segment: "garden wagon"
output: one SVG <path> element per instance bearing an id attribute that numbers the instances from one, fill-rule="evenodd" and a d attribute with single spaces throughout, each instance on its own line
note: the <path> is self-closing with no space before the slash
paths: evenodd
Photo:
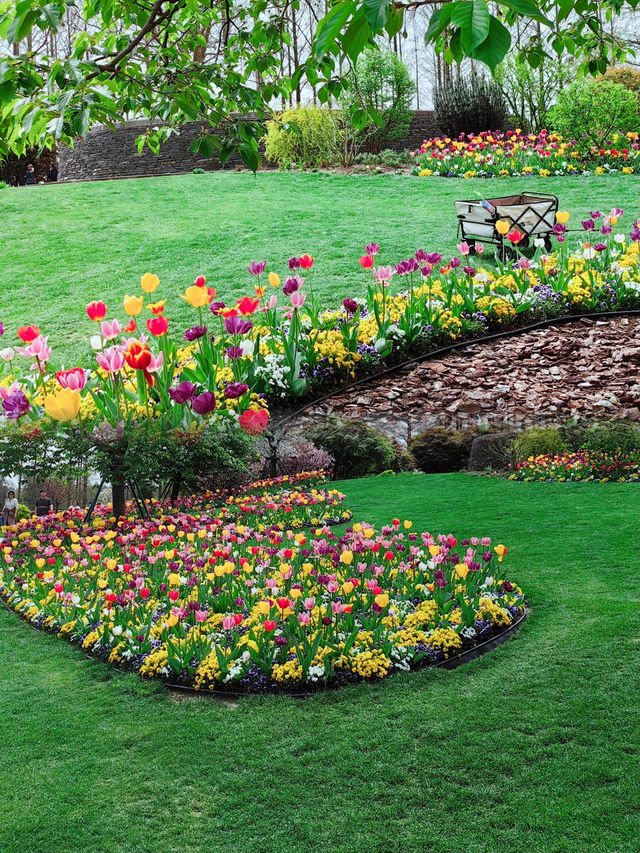
<path id="1" fill-rule="evenodd" d="M 520 194 L 484 200 L 456 201 L 456 206 L 458 221 L 458 237 L 463 239 L 474 249 L 476 241 L 496 245 L 500 260 L 508 259 L 516 256 L 513 248 L 504 242 L 504 238 L 496 229 L 496 223 L 500 220 L 508 221 L 511 230 L 516 229 L 524 236 L 517 246 L 526 248 L 536 238 L 544 238 L 546 251 L 551 251 L 551 236 L 558 207 L 558 197 L 552 194 L 525 192 Z"/>

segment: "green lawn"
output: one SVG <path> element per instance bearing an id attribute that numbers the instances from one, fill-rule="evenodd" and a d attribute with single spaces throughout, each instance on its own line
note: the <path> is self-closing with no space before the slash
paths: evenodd
<path id="1" fill-rule="evenodd" d="M 283 853 L 341 851 L 348 853 L 577 853 L 638 851 L 638 800 L 638 489 L 630 484 L 527 484 L 462 475 L 406 475 L 386 480 L 351 481 L 342 485 L 357 516 L 379 524 L 395 516 L 414 519 L 415 528 L 463 535 L 485 534 L 510 546 L 504 571 L 524 587 L 533 611 L 517 638 L 456 671 L 425 671 L 298 701 L 285 698 L 249 697 L 231 706 L 208 697 L 184 699 L 114 671 L 54 638 L 35 632 L 11 614 L 0 611 L 0 735 L 2 743 L 0 849 L 5 853 L 32 851 L 193 851 Z M 91 188 L 70 186 L 51 193 L 86 193 Z M 422 184 L 426 194 L 449 184 Z"/>
<path id="2" fill-rule="evenodd" d="M 428 179 L 391 175 L 380 176 L 264 173 L 213 173 L 160 178 L 14 188 L 0 192 L 1 247 L 0 264 L 0 318 L 10 330 L 3 343 L 14 337 L 16 326 L 37 321 L 54 343 L 54 362 L 69 364 L 85 350 L 89 324 L 83 309 L 93 299 L 105 299 L 112 315 L 122 318 L 121 299 L 127 293 L 138 293 L 140 275 L 148 270 L 161 276 L 160 298 L 167 298 L 167 311 L 176 329 L 194 321 L 194 313 L 178 295 L 199 274 L 204 274 L 226 302 L 253 289 L 245 266 L 252 260 L 268 260 L 269 268 L 284 273 L 288 256 L 308 252 L 318 258 L 312 274 L 317 288 L 325 294 L 328 305 L 338 304 L 345 295 L 364 294 L 367 278 L 356 262 L 368 241 L 377 240 L 383 247 L 382 261 L 392 263 L 420 248 L 453 253 L 456 241 L 455 200 L 509 194 L 526 189 L 553 192 L 573 215 L 573 225 L 591 209 L 626 208 L 625 227 L 637 214 L 640 178 L 634 175 L 492 180 Z"/>

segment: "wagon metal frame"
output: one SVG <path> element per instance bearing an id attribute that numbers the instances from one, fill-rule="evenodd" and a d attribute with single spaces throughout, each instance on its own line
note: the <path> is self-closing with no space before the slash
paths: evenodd
<path id="1" fill-rule="evenodd" d="M 508 220 L 512 229 L 516 228 L 525 236 L 517 245 L 524 248 L 530 245 L 532 238 L 543 237 L 547 251 L 551 250 L 551 236 L 559 203 L 557 195 L 535 192 L 524 191 L 518 195 L 494 198 L 486 200 L 494 207 L 493 212 L 484 207 L 482 202 L 476 199 L 456 202 L 458 222 L 457 235 L 467 241 L 473 251 L 476 241 L 496 246 L 500 260 L 515 257 L 515 252 L 511 246 L 505 244 L 503 236 L 496 230 L 497 220 Z"/>

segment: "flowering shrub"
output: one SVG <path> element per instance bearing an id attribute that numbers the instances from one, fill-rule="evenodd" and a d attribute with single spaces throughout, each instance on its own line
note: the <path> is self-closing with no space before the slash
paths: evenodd
<path id="1" fill-rule="evenodd" d="M 517 130 L 504 132 L 500 131 L 462 135 L 458 138 L 438 137 L 425 140 L 419 151 L 413 153 L 416 163 L 413 173 L 423 177 L 515 177 L 531 175 L 543 177 L 573 174 L 637 173 L 640 169 L 640 136 L 637 132 L 613 133 L 610 138 L 597 145 L 587 141 L 565 138 L 558 134 L 543 130 L 536 134 Z"/>
<path id="2" fill-rule="evenodd" d="M 179 510 L 164 508 L 152 523 L 124 519 L 117 530 L 109 530 L 106 519 L 98 517 L 91 528 L 70 512 L 22 523 L 7 531 L 0 549 L 0 593 L 5 603 L 34 625 L 53 632 L 89 652 L 150 677 L 203 690 L 261 691 L 315 689 L 369 679 L 444 661 L 507 629 L 524 611 L 522 590 L 504 577 L 501 566 L 507 548 L 484 537 L 458 541 L 452 536 L 411 533 L 412 522 L 396 520 L 379 530 L 362 521 L 338 536 L 323 520 L 322 510 L 314 511 L 317 524 L 309 532 L 292 522 L 291 506 L 312 499 L 313 493 L 272 492 L 229 501 L 219 509 L 207 499 Z M 256 507 L 269 509 L 262 516 Z"/>
<path id="3" fill-rule="evenodd" d="M 555 455 L 549 454 L 519 458 L 508 479 L 528 481 L 590 481 L 597 480 L 601 482 L 611 481 L 620 482 L 631 481 L 635 482 L 640 481 L 640 448 L 623 453 L 619 451 L 614 453 L 585 450 Z"/>

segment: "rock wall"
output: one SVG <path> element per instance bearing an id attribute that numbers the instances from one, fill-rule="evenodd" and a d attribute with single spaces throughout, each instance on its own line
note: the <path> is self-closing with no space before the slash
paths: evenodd
<path id="1" fill-rule="evenodd" d="M 116 130 L 97 128 L 90 132 L 85 139 L 77 142 L 73 149 L 62 145 L 59 152 L 59 180 L 87 180 L 126 177 L 154 176 L 190 172 L 195 168 L 213 171 L 223 168 L 216 154 L 212 159 L 206 159 L 188 150 L 191 143 L 204 126 L 199 122 L 185 124 L 179 135 L 173 136 L 161 146 L 159 154 L 155 155 L 146 149 L 139 155 L 134 141 L 149 126 L 146 121 L 125 122 Z M 397 150 L 418 148 L 424 139 L 437 134 L 438 130 L 431 111 L 415 111 L 406 139 L 394 140 L 383 146 Z M 239 156 L 234 154 L 224 168 L 233 169 L 242 164 Z"/>

